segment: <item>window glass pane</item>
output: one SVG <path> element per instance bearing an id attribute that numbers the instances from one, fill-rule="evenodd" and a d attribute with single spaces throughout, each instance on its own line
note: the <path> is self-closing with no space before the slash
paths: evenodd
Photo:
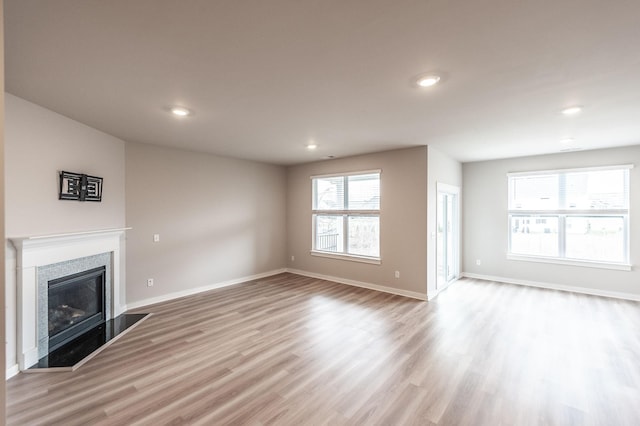
<path id="1" fill-rule="evenodd" d="M 629 261 L 627 224 L 629 204 L 629 169 L 624 166 L 608 170 L 604 169 L 597 170 L 589 169 L 547 172 L 537 175 L 516 174 L 509 176 L 509 191 L 510 253 L 529 255 L 548 256 L 569 259 L 591 261 L 624 263 Z"/>
<path id="2" fill-rule="evenodd" d="M 573 217 L 566 217 L 566 257 L 576 259 L 621 262 L 626 261 L 624 239 L 624 217 Z"/>
<path id="3" fill-rule="evenodd" d="M 348 177 L 348 210 L 379 210 L 380 206 L 380 175 L 377 173 L 374 174 L 360 175 Z"/>
<path id="4" fill-rule="evenodd" d="M 541 256 L 558 256 L 558 217 L 550 216 L 527 216 L 513 215 L 510 217 L 511 243 L 511 253 L 518 254 Z"/>
<path id="5" fill-rule="evenodd" d="M 314 193 L 313 208 L 317 210 L 344 210 L 344 177 L 328 177 L 324 178 L 313 178 L 313 187 Z"/>
<path id="6" fill-rule="evenodd" d="M 313 198 L 312 202 L 314 231 L 313 250 L 372 257 L 380 257 L 379 228 L 380 190 L 380 172 L 371 172 L 358 175 L 353 175 L 322 177 L 313 177 L 312 182 Z M 346 215 L 345 211 L 349 211 L 350 215 Z"/>
<path id="7" fill-rule="evenodd" d="M 348 253 L 358 255 L 379 257 L 379 216 L 350 216 L 348 220 L 349 233 L 348 246 L 349 244 Z"/>
<path id="8" fill-rule="evenodd" d="M 315 237 L 315 250 L 335 252 L 343 252 L 344 249 L 343 244 L 344 239 L 343 236 L 343 215 L 315 215 L 315 224 L 316 228 Z"/>
<path id="9" fill-rule="evenodd" d="M 627 208 L 627 194 L 628 189 L 626 183 L 627 170 L 608 170 L 606 171 L 599 171 L 568 173 L 566 175 L 566 182 L 564 188 L 566 200 L 566 208 L 571 209 L 622 209 Z"/>
<path id="10" fill-rule="evenodd" d="M 551 175 L 547 175 L 516 177 L 510 178 L 510 197 L 509 208 L 515 210 L 554 210 L 559 208 L 559 177 L 556 173 Z"/>

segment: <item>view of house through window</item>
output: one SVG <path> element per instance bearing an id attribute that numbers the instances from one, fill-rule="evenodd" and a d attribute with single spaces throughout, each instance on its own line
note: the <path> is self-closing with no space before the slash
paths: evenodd
<path id="1" fill-rule="evenodd" d="M 312 177 L 313 193 L 313 251 L 357 256 L 379 259 L 380 252 L 380 170 L 355 174 Z"/>
<path id="2" fill-rule="evenodd" d="M 508 174 L 509 198 L 509 253 L 515 255 L 606 263 L 629 264 L 628 240 L 629 230 L 629 169 L 633 166 L 619 166 L 607 168 L 577 169 L 556 171 L 512 173 Z"/>

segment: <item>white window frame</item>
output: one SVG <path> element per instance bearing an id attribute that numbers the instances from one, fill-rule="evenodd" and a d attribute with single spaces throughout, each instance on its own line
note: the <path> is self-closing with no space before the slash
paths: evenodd
<path id="1" fill-rule="evenodd" d="M 630 207 L 630 188 L 627 194 L 628 198 L 626 209 L 597 210 L 593 209 L 573 210 L 560 209 L 550 210 L 525 210 L 515 209 L 511 205 L 512 178 L 519 177 L 559 174 L 577 172 L 605 171 L 614 170 L 627 170 L 626 185 L 629 189 L 630 179 L 630 170 L 634 168 L 633 164 L 582 168 L 550 170 L 527 172 L 517 172 L 507 173 L 508 196 L 507 233 L 508 238 L 507 259 L 525 261 L 580 266 L 631 271 L 630 256 L 630 227 L 629 223 Z M 566 247 L 566 219 L 570 217 L 619 217 L 623 219 L 624 235 L 623 247 L 625 260 L 621 262 L 597 261 L 567 258 L 565 253 Z M 528 254 L 511 253 L 512 241 L 511 223 L 514 216 L 541 217 L 551 217 L 558 218 L 558 256 L 539 256 Z"/>
<path id="2" fill-rule="evenodd" d="M 323 178 L 333 178 L 340 177 L 344 178 L 344 206 L 348 206 L 348 185 L 347 178 L 351 176 L 378 174 L 381 182 L 382 176 L 382 170 L 378 169 L 361 171 L 310 176 L 312 187 L 312 242 L 311 255 L 315 256 L 374 264 L 381 264 L 381 242 L 379 241 L 380 252 L 378 257 L 360 255 L 343 252 L 334 252 L 317 250 L 315 246 L 316 242 L 316 218 L 318 215 L 325 216 L 342 216 L 343 220 L 343 247 L 345 251 L 348 246 L 348 225 L 349 217 L 377 217 L 380 223 L 380 209 L 374 210 L 330 210 L 316 209 L 314 204 L 315 200 L 315 190 L 314 179 Z M 382 187 L 379 191 L 382 192 Z"/>

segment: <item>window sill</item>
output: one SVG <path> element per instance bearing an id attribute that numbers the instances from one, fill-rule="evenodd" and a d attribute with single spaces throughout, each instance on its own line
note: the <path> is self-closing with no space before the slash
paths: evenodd
<path id="1" fill-rule="evenodd" d="M 336 259 L 341 260 L 358 262 L 372 264 L 381 264 L 381 259 L 377 258 L 367 257 L 354 255 L 329 252 L 311 250 L 310 254 L 314 256 Z"/>
<path id="2" fill-rule="evenodd" d="M 591 261 L 585 261 L 565 259 L 550 258 L 511 254 L 507 254 L 507 260 L 525 261 L 543 263 L 557 264 L 564 265 L 585 267 L 607 269 L 618 270 L 631 271 L 633 265 L 620 263 L 610 263 Z"/>

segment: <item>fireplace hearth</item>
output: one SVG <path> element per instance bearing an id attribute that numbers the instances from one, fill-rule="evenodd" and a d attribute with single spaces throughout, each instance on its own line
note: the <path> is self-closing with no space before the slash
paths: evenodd
<path id="1" fill-rule="evenodd" d="M 23 372 L 31 373 L 63 371 L 74 371 L 97 355 L 105 348 L 139 324 L 151 314 L 139 313 L 141 314 L 123 314 L 114 319 L 109 320 L 85 332 L 79 336 L 68 342 L 39 359 L 38 363 Z"/>

